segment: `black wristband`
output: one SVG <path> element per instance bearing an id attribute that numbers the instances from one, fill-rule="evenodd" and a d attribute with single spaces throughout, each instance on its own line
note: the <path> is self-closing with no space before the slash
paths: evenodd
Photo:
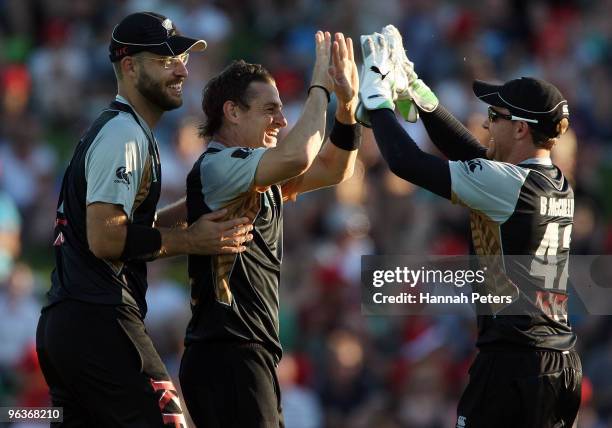
<path id="1" fill-rule="evenodd" d="M 318 85 L 314 84 L 316 85 L 311 85 L 308 89 L 308 95 L 310 95 L 311 90 L 314 88 L 318 88 L 322 89 L 325 93 L 327 98 L 328 103 L 330 102 L 331 98 L 331 97 L 330 93 L 328 89 L 321 85 Z"/>
<path id="2" fill-rule="evenodd" d="M 331 143 L 342 150 L 351 151 L 357 150 L 360 146 L 361 142 L 362 126 L 358 124 L 343 124 L 336 119 L 329 138 L 330 138 Z"/>
<path id="3" fill-rule="evenodd" d="M 119 259 L 124 262 L 135 261 L 149 261 L 153 260 L 159 256 L 162 244 L 161 232 L 155 228 L 142 225 L 132 224 L 127 225 L 127 232 L 124 249 Z"/>

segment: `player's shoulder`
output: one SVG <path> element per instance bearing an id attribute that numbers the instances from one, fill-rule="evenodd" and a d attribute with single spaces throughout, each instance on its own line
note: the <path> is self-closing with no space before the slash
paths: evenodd
<path id="1" fill-rule="evenodd" d="M 140 146 L 140 150 L 145 150 L 148 146 L 148 137 L 143 129 L 134 119 L 130 114 L 122 111 L 109 109 L 105 110 L 116 113 L 102 124 L 93 135 L 90 132 L 89 137 L 93 140 L 91 145 L 88 151 L 96 150 L 100 147 L 105 151 L 119 150 L 127 144 Z"/>
<path id="2" fill-rule="evenodd" d="M 247 163 L 262 154 L 265 148 L 235 147 L 237 146 L 227 147 L 215 142 L 211 142 L 202 161 L 202 168 L 210 168 L 214 170 L 226 170 L 235 167 L 239 167 L 243 164 Z"/>
<path id="3" fill-rule="evenodd" d="M 142 138 L 147 139 L 145 132 L 141 126 L 136 121 L 130 113 L 121 111 L 117 111 L 117 115 L 110 119 L 101 130 L 106 134 L 118 137 L 128 137 L 142 139 Z"/>
<path id="4" fill-rule="evenodd" d="M 455 169 L 469 175 L 476 176 L 503 177 L 503 176 L 516 178 L 520 180 L 524 180 L 530 172 L 528 168 L 510 163 L 491 160 L 483 158 L 476 158 L 466 161 L 459 161 L 451 162 L 451 169 Z"/>
<path id="5" fill-rule="evenodd" d="M 228 147 L 214 141 L 210 143 L 206 152 L 206 156 L 216 160 L 224 158 L 237 159 L 246 159 L 255 153 L 261 150 L 265 150 L 265 148 L 255 148 L 235 146 Z"/>
<path id="6" fill-rule="evenodd" d="M 143 159 L 147 156 L 149 141 L 147 136 L 144 131 L 129 113 L 119 111 L 117 115 L 113 117 L 104 124 L 97 133 L 87 151 L 86 163 L 89 164 L 92 157 L 101 162 L 105 159 L 113 159 L 128 156 L 139 159 Z"/>

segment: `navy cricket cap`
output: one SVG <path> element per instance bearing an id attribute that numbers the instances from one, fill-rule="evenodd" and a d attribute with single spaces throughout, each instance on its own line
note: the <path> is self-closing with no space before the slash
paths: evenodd
<path id="1" fill-rule="evenodd" d="M 205 41 L 182 36 L 172 21 L 163 15 L 151 12 L 140 12 L 127 15 L 113 30 L 109 47 L 109 55 L 111 62 L 115 62 L 126 56 L 135 54 L 139 52 L 146 51 L 165 56 L 174 56 L 179 55 L 189 50 L 194 51 L 203 51 L 207 45 Z"/>
<path id="2" fill-rule="evenodd" d="M 506 108 L 515 116 L 537 122 L 528 122 L 530 126 L 542 132 L 551 138 L 557 137 L 559 133 L 557 126 L 562 118 L 569 118 L 569 109 L 567 101 L 555 86 L 545 81 L 527 77 L 511 80 L 502 85 L 497 85 L 477 80 L 473 84 L 473 91 L 478 98 L 489 105 Z"/>

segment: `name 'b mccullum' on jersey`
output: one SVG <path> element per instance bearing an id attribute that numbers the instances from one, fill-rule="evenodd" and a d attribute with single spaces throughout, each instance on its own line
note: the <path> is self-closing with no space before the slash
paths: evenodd
<path id="1" fill-rule="evenodd" d="M 469 161 L 449 161 L 453 202 L 470 208 L 472 243 L 480 264 L 485 264 L 494 283 L 487 285 L 498 294 L 513 295 L 513 301 L 510 305 L 493 308 L 492 314 L 478 316 L 479 331 L 478 346 L 482 348 L 513 346 L 566 351 L 573 348 L 576 338 L 568 322 L 567 305 L 568 260 L 574 208 L 573 189 L 558 167 L 554 166 L 549 158 L 532 158 L 516 165 L 476 158 Z"/>

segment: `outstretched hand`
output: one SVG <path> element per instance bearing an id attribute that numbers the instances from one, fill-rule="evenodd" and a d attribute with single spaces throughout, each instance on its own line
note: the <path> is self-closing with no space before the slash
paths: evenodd
<path id="1" fill-rule="evenodd" d="M 338 101 L 338 109 L 346 110 L 353 118 L 358 99 L 359 85 L 359 78 L 356 64 L 354 58 L 353 43 L 350 37 L 345 38 L 342 33 L 336 33 L 332 48 L 332 64 L 329 69 L 329 73 L 332 79 L 334 91 Z"/>
<path id="2" fill-rule="evenodd" d="M 316 52 L 316 56 L 311 85 L 319 85 L 325 87 L 329 92 L 333 92 L 333 83 L 329 72 L 329 68 L 331 52 L 331 34 L 328 32 L 317 31 L 315 34 Z"/>

